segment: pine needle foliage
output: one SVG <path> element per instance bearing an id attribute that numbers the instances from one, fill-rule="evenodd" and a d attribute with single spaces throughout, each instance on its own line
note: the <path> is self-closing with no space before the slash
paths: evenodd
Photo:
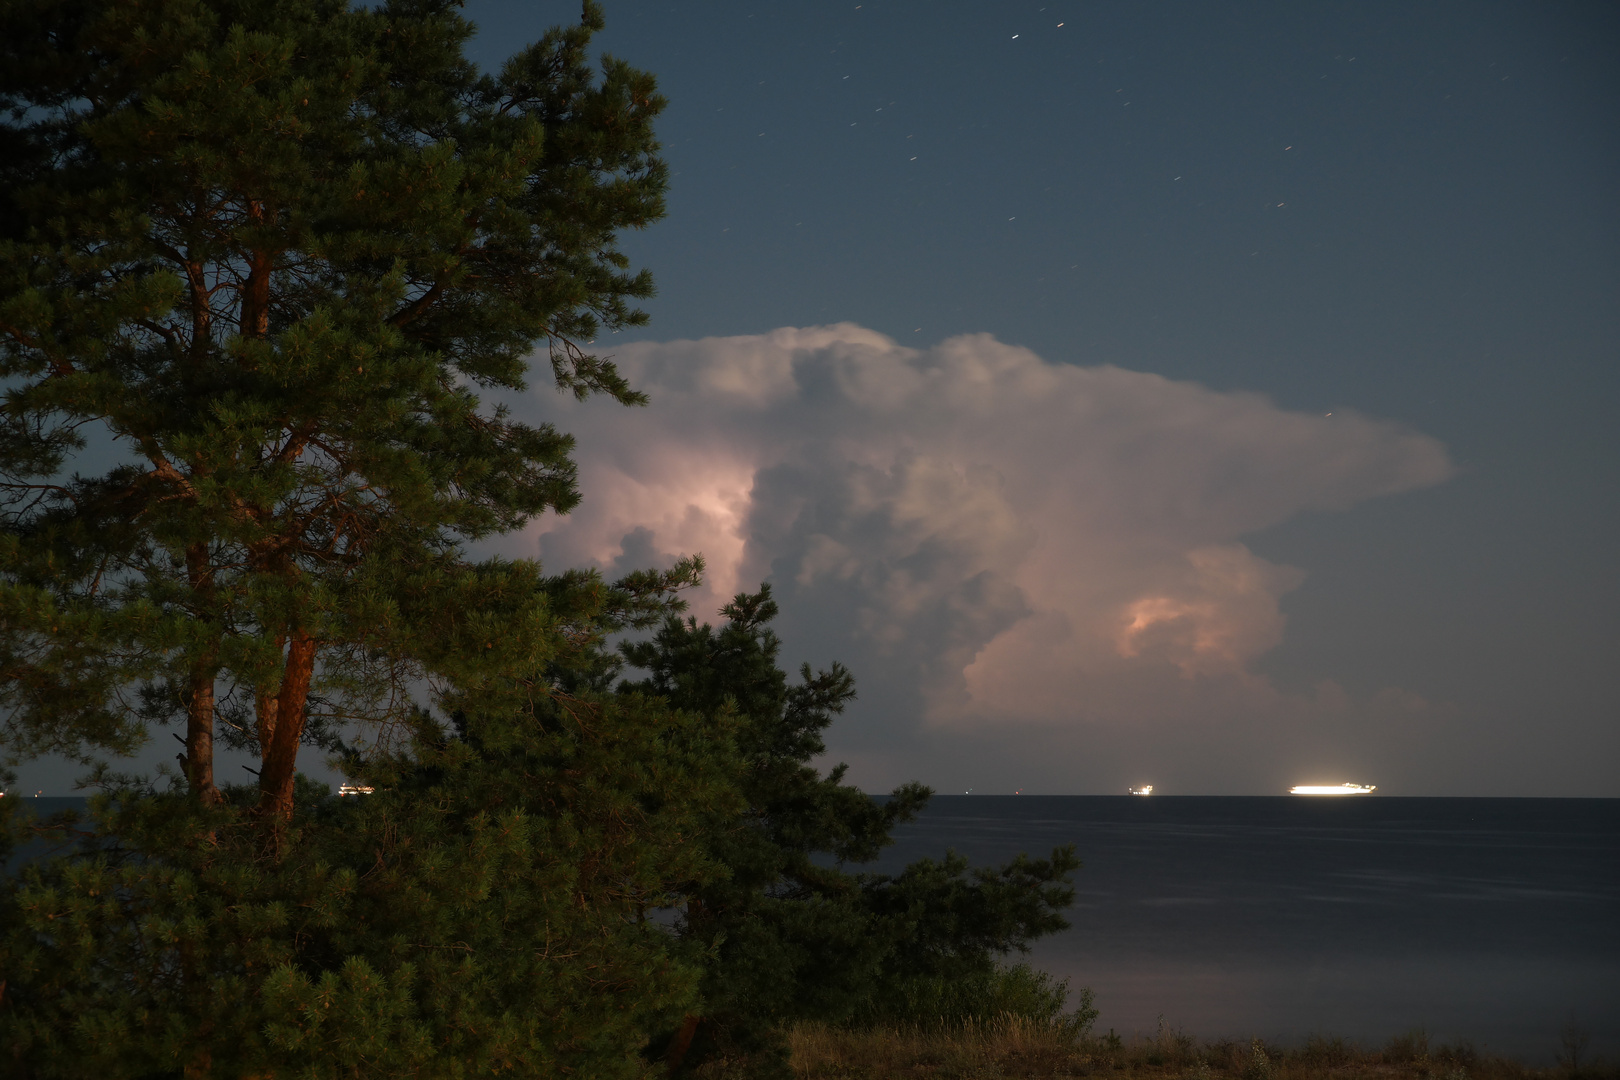
<path id="1" fill-rule="evenodd" d="M 518 563 L 498 583 L 510 608 L 542 626 L 533 666 L 451 691 L 449 720 L 414 714 L 409 748 L 371 758 L 364 770 L 372 795 L 339 799 L 305 784 L 279 854 L 267 856 L 247 815 L 257 792 L 226 789 L 224 805 L 205 805 L 182 789 L 98 796 L 88 822 L 12 823 L 12 830 L 77 848 L 24 866 L 0 897 L 0 967 L 7 981 L 0 1005 L 0 1073 L 26 1078 L 275 1077 L 640 1077 L 648 1038 L 699 1006 L 700 958 L 650 915 L 678 903 L 685 889 L 725 872 L 696 838 L 711 821 L 741 814 L 729 731 L 636 693 L 558 692 L 558 671 L 601 649 L 604 638 L 669 605 L 653 591 L 607 586 L 589 573 L 536 580 Z M 17 800 L 4 800 L 0 812 L 17 818 Z"/>
<path id="2" fill-rule="evenodd" d="M 566 392 L 642 402 L 609 361 L 586 351 L 598 332 L 644 322 L 632 303 L 653 288 L 616 248 L 617 233 L 660 218 L 666 173 L 650 124 L 664 105 L 651 77 L 609 57 L 594 71 L 586 51 L 603 15 L 589 2 L 578 25 L 553 30 L 488 75 L 461 54 L 472 29 L 453 0 L 133 0 L 2 0 L 0 10 L 0 701 L 5 753 L 126 754 L 155 722 L 187 725 L 181 772 L 200 801 L 219 802 L 212 755 L 217 722 L 260 757 L 261 816 L 289 820 L 299 746 L 360 725 L 401 721 L 414 683 L 433 675 L 407 610 L 453 576 L 461 542 L 516 528 L 542 511 L 566 511 L 579 500 L 567 434 L 511 419 L 498 397 L 525 389 L 532 349 L 549 345 L 551 379 Z M 454 581 L 427 603 L 453 620 Z"/>
<path id="3" fill-rule="evenodd" d="M 502 396 L 525 391 L 534 350 L 560 391 L 644 401 L 589 344 L 601 332 L 639 324 L 652 281 L 617 250 L 617 234 L 661 217 L 665 175 L 651 123 L 664 105 L 649 75 L 587 51 L 603 17 L 595 4 L 488 74 L 462 56 L 472 28 L 450 0 L 0 0 L 0 750 L 10 762 L 51 751 L 88 762 L 130 754 L 164 725 L 184 725 L 179 778 L 169 786 L 101 771 L 88 817 L 34 822 L 10 799 L 0 808 L 0 1074 L 24 1078 L 642 1076 L 647 1036 L 697 1007 L 700 966 L 651 914 L 726 870 L 694 839 L 709 821 L 741 813 L 729 727 L 598 686 L 608 639 L 677 611 L 701 561 L 606 582 L 588 571 L 545 576 L 533 561 L 469 561 L 462 546 L 578 502 L 569 436 L 507 415 Z M 339 799 L 300 779 L 297 755 L 313 744 L 376 792 Z M 259 783 L 237 789 L 214 776 L 215 736 L 257 755 Z"/>
<path id="4" fill-rule="evenodd" d="M 648 693 L 734 731 L 744 813 L 710 819 L 703 841 L 726 875 L 687 887 L 677 925 L 684 940 L 705 950 L 703 1008 L 657 1042 L 673 1066 L 690 1067 L 713 1055 L 742 1055 L 757 1076 L 787 1075 L 785 1030 L 795 1021 L 813 1021 L 844 1025 L 984 1017 L 1008 1008 L 1010 980 L 996 960 L 1070 924 L 1060 914 L 1073 900 L 1067 876 L 1080 865 L 1069 846 L 1045 859 L 1018 858 L 999 868 L 972 868 L 958 854 L 914 863 L 897 876 L 855 873 L 849 867 L 875 860 L 898 826 L 915 818 L 932 793 L 919 783 L 904 784 L 881 802 L 844 782 L 845 765 L 822 773 L 812 764 L 826 749 L 822 734 L 855 695 L 854 678 L 840 663 L 818 672 L 803 664 L 796 685 L 777 664 L 782 642 L 768 625 L 779 612 L 767 583 L 757 593 L 737 595 L 721 612 L 727 620 L 718 628 L 669 616 L 650 640 L 621 646 L 625 661 L 648 672 L 645 680 L 623 683 L 623 691 Z M 1061 1010 L 1063 992 L 1035 979 L 1030 1012 Z"/>

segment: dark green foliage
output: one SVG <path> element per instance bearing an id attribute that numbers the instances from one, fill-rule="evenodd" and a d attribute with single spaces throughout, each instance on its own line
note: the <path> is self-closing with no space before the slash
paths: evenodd
<path id="1" fill-rule="evenodd" d="M 678 609 L 672 591 L 697 579 L 698 561 L 609 585 L 590 573 L 544 578 L 532 562 L 468 562 L 461 545 L 578 502 L 569 436 L 511 420 L 499 396 L 525 390 L 531 351 L 545 343 L 551 378 L 562 391 L 643 400 L 589 344 L 599 330 L 637 325 L 652 283 L 617 251 L 616 235 L 661 217 L 665 171 L 650 124 L 663 105 L 650 76 L 586 51 L 603 18 L 595 4 L 487 76 L 461 55 L 472 28 L 450 0 L 0 0 L 0 759 L 53 751 L 89 759 L 135 751 L 154 725 L 184 724 L 183 775 L 172 789 L 102 772 L 95 813 L 80 825 L 23 823 L 9 805 L 2 848 L 47 834 L 74 841 L 62 855 L 6 869 L 0 908 L 0 1074 L 45 1077 L 639 1075 L 647 1031 L 670 1025 L 696 1003 L 697 970 L 646 915 L 722 871 L 695 837 L 706 822 L 738 813 L 729 728 L 636 695 L 601 692 L 603 639 Z M 297 752 L 309 743 L 338 755 L 378 793 L 341 801 L 298 779 Z M 260 757 L 256 790 L 232 789 L 213 778 L 215 732 Z"/>
<path id="2" fill-rule="evenodd" d="M 641 402 L 608 361 L 584 351 L 599 330 L 644 322 L 631 303 L 652 288 L 616 249 L 616 233 L 661 217 L 665 171 L 650 124 L 663 105 L 650 77 L 610 58 L 593 72 L 586 49 L 602 15 L 588 2 L 579 25 L 553 31 L 487 76 L 461 56 L 471 29 L 452 0 L 130 0 L 0 0 L 0 536 L 0 731 L 7 755 L 129 753 L 153 721 L 187 724 L 182 770 L 197 797 L 213 802 L 212 741 L 216 716 L 261 757 L 262 812 L 286 818 L 299 742 L 333 746 L 337 730 L 402 719 L 414 684 L 432 675 L 406 611 L 460 560 L 457 545 L 578 502 L 569 436 L 516 422 L 480 395 L 523 390 L 532 348 L 544 340 L 559 388 Z"/>
<path id="3" fill-rule="evenodd" d="M 1073 892 L 1067 877 L 1081 866 L 1071 846 L 1055 850 L 1049 859 L 1033 860 L 1023 855 L 1000 867 L 970 868 L 965 858 L 949 852 L 943 861 L 919 860 L 895 877 L 867 876 L 862 879 L 867 907 L 878 919 L 902 929 L 885 964 L 877 989 L 864 1004 L 858 1017 L 864 1022 L 982 1019 L 1010 1011 L 1033 1019 L 1050 1020 L 1063 1010 L 1064 994 L 1057 986 L 1027 968 L 997 968 L 996 957 L 1024 949 L 1030 940 L 1069 927 L 1060 912 L 1072 902 Z"/>
<path id="4" fill-rule="evenodd" d="M 415 715 L 409 752 L 372 759 L 366 777 L 378 793 L 344 800 L 306 787 L 278 859 L 263 855 L 250 825 L 234 806 L 208 807 L 182 792 L 101 797 L 80 855 L 30 864 L 17 888 L 0 896 L 0 964 L 8 984 L 0 1021 L 1 1073 L 33 1077 L 250 1076 L 639 1076 L 647 1031 L 669 1027 L 697 1004 L 698 971 L 647 913 L 677 902 L 682 887 L 715 876 L 711 853 L 691 840 L 706 822 L 739 814 L 726 729 L 634 694 L 559 693 L 545 671 L 569 664 L 574 651 L 661 608 L 658 590 L 610 588 L 588 574 L 539 581 L 519 563 L 503 581 L 510 616 L 539 624 L 552 649 L 507 679 L 449 693 L 458 710 L 449 726 Z"/>
<path id="5" fill-rule="evenodd" d="M 893 980 L 884 993 L 877 994 L 854 1020 L 860 1028 L 947 1028 L 1014 1017 L 1043 1029 L 1061 1029 L 1077 1036 L 1085 1033 L 1097 1015 L 1089 988 L 1081 990 L 1077 1000 L 1071 1003 L 1068 984 L 1022 962 L 977 970 L 957 977 L 921 976 Z"/>
<path id="6" fill-rule="evenodd" d="M 842 1019 L 876 978 L 885 943 L 859 901 L 860 881 L 814 857 L 825 853 L 840 862 L 873 859 L 896 822 L 907 820 L 927 797 L 926 789 L 910 784 L 881 806 L 842 780 L 842 766 L 823 777 L 808 762 L 825 748 L 820 734 L 854 694 L 852 677 L 840 666 L 814 674 L 805 668 L 800 684 L 792 687 L 776 663 L 780 642 L 766 624 L 778 613 L 766 586 L 756 595 L 740 595 L 721 612 L 729 619 L 719 630 L 692 620 L 668 619 L 651 641 L 624 646 L 626 660 L 649 671 L 651 677 L 624 690 L 661 695 L 679 710 L 735 725 L 745 814 L 712 821 L 706 844 L 730 875 L 688 893 L 681 925 L 683 936 L 716 949 L 704 982 L 708 1014 L 744 1043 L 759 1036 L 756 1019 L 766 1028 L 800 1015 Z"/>
<path id="7" fill-rule="evenodd" d="M 1055 851 L 1049 860 L 1018 859 L 1001 868 L 971 870 L 960 856 L 916 863 L 897 877 L 852 874 L 844 866 L 870 861 L 889 843 L 893 827 L 914 817 L 931 793 L 919 784 L 906 784 L 881 803 L 843 782 L 843 765 L 822 776 L 809 762 L 826 750 L 821 734 L 854 695 L 853 678 L 840 664 L 816 673 L 805 665 L 795 686 L 776 664 L 781 642 L 767 625 L 778 611 L 767 584 L 757 594 L 740 594 L 722 612 L 728 620 L 720 629 L 670 617 L 650 641 L 623 646 L 623 656 L 650 676 L 623 689 L 660 695 L 676 707 L 735 727 L 746 814 L 712 821 L 705 841 L 729 876 L 688 889 L 679 926 L 684 939 L 712 950 L 703 980 L 705 1019 L 695 1032 L 671 1034 L 678 1055 L 682 1037 L 695 1037 L 696 1055 L 713 1047 L 763 1056 L 758 1069 L 780 1068 L 781 1029 L 792 1020 L 859 1023 L 927 1015 L 930 1021 L 1014 1007 L 1037 1016 L 1062 1007 L 1062 990 L 1021 969 L 998 969 L 995 959 L 1067 924 L 1059 913 L 1073 898 L 1066 878 L 1078 865 L 1071 848 Z"/>

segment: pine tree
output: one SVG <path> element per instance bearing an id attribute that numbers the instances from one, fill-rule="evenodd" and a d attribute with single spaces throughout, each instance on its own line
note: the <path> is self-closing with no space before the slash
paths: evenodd
<path id="1" fill-rule="evenodd" d="M 661 1041 L 672 1064 L 689 1063 L 715 1048 L 754 1056 L 757 1075 L 786 1074 L 782 1033 L 790 1022 L 934 1021 L 1020 1008 L 1050 1019 L 1063 1007 L 1063 987 L 1027 969 L 1001 970 L 998 959 L 1070 924 L 1060 914 L 1074 899 L 1067 875 L 1079 867 L 1071 845 L 1040 861 L 1022 856 L 999 868 L 973 868 L 959 855 L 914 863 L 898 876 L 851 873 L 848 865 L 871 862 L 891 840 L 892 830 L 920 813 L 932 793 L 920 784 L 905 784 L 880 803 L 846 782 L 843 764 L 822 774 L 810 763 L 826 751 L 822 734 L 855 695 L 853 676 L 840 663 L 814 673 L 806 663 L 795 686 L 777 664 L 781 643 L 768 624 L 779 611 L 768 584 L 754 594 L 740 594 L 721 610 L 727 621 L 719 628 L 670 615 L 650 640 L 620 646 L 625 661 L 648 672 L 645 679 L 621 684 L 622 692 L 659 696 L 678 709 L 734 730 L 743 812 L 708 816 L 704 844 L 727 874 L 686 887 L 678 930 L 687 942 L 706 950 L 702 1012 L 691 1014 Z M 1089 999 L 1082 998 L 1079 1022 L 1088 1022 Z"/>
<path id="2" fill-rule="evenodd" d="M 593 74 L 585 50 L 603 18 L 590 2 L 579 25 L 552 31 L 487 76 L 461 56 L 471 29 L 452 0 L 393 0 L 375 8 L 336 0 L 5 0 L 0 26 L 0 376 L 7 386 L 0 416 L 0 732 L 8 755 L 129 753 L 156 723 L 184 721 L 183 777 L 198 801 L 221 802 L 212 756 L 217 725 L 260 757 L 258 814 L 277 828 L 291 819 L 298 748 L 365 723 L 397 726 L 432 667 L 422 619 L 459 660 L 507 647 L 455 603 L 462 542 L 517 527 L 539 512 L 568 510 L 578 500 L 567 435 L 512 421 L 497 399 L 525 387 L 530 350 L 545 340 L 560 388 L 640 402 L 610 363 L 584 351 L 598 332 L 643 322 L 631 303 L 652 289 L 615 248 L 616 233 L 660 217 L 665 174 L 650 124 L 663 105 L 650 77 L 610 58 Z"/>
<path id="3" fill-rule="evenodd" d="M 647 1033 L 695 1008 L 697 970 L 647 914 L 720 871 L 694 837 L 701 821 L 736 812 L 729 732 L 646 699 L 593 690 L 607 636 L 672 611 L 699 563 L 608 584 L 585 572 L 544 577 L 532 561 L 469 563 L 461 545 L 578 501 L 568 435 L 512 421 L 499 401 L 525 388 L 531 351 L 543 341 L 563 391 L 642 400 L 589 345 L 599 332 L 643 322 L 632 304 L 652 289 L 615 248 L 616 234 L 660 217 L 665 174 L 650 124 L 663 105 L 649 76 L 608 58 L 593 72 L 585 52 L 602 19 L 597 5 L 485 76 L 461 56 L 470 29 L 452 0 L 0 0 L 0 741 L 10 760 L 52 750 L 90 760 L 129 753 L 169 722 L 186 728 L 178 788 L 109 777 L 87 820 L 34 823 L 0 800 L 0 855 L 24 838 L 57 842 L 58 852 L 0 874 L 0 1073 L 22 1077 L 637 1076 Z M 377 793 L 337 800 L 299 776 L 298 750 L 312 743 L 339 754 Z M 258 753 L 259 783 L 237 788 L 213 773 L 216 734 Z"/>
<path id="4" fill-rule="evenodd" d="M 244 818 L 183 793 L 123 793 L 97 800 L 96 822 L 76 856 L 32 862 L 0 897 L 0 1074 L 27 1078 L 302 1077 L 643 1076 L 647 1036 L 697 1007 L 700 969 L 649 913 L 677 904 L 685 889 L 721 872 L 697 837 L 707 822 L 740 814 L 727 730 L 637 694 L 605 694 L 585 688 L 608 636 L 672 609 L 671 591 L 692 581 L 693 564 L 608 585 L 589 573 L 538 579 L 532 563 L 480 567 L 465 598 L 543 643 L 530 666 L 453 688 L 443 697 L 449 716 L 412 715 L 410 746 L 370 758 L 364 772 L 376 794 L 341 800 L 305 787 L 276 858 L 264 856 Z M 0 816 L 17 814 L 17 800 L 3 800 Z"/>

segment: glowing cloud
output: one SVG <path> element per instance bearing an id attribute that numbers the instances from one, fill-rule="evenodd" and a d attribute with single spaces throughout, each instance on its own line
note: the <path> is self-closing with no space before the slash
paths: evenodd
<path id="1" fill-rule="evenodd" d="M 1191 684 L 1226 681 L 1226 694 L 1268 693 L 1248 665 L 1280 641 L 1285 626 L 1278 599 L 1303 581 L 1304 572 L 1257 557 L 1239 539 L 1306 510 L 1342 510 L 1362 500 L 1442 482 L 1452 471 L 1442 444 L 1398 425 L 1338 410 L 1330 417 L 1282 410 L 1261 395 L 1226 392 L 1114 367 L 1059 364 L 983 335 L 961 336 L 918 351 L 862 327 L 840 324 L 744 337 L 627 345 L 616 360 L 654 403 L 643 411 L 539 396 L 537 408 L 577 436 L 585 503 L 572 516 L 539 525 L 542 552 L 553 565 L 591 563 L 617 569 L 701 550 L 710 562 L 710 587 L 694 608 L 707 615 L 731 592 L 771 578 L 798 637 L 854 662 L 864 693 L 897 707 L 911 700 L 916 719 L 960 730 L 1019 721 L 1050 725 L 1125 720 L 1184 704 Z"/>

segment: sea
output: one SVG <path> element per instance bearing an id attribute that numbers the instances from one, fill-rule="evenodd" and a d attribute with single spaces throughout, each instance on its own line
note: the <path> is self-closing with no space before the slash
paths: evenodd
<path id="1" fill-rule="evenodd" d="M 1129 1036 L 1155 1034 L 1163 1025 L 1203 1040 L 1259 1038 L 1296 1045 L 1312 1035 L 1345 1038 L 1370 1048 L 1421 1029 L 1432 1047 L 1463 1044 L 1540 1065 L 1552 1065 L 1566 1038 L 1586 1038 L 1584 1054 L 1620 1062 L 1620 799 L 1411 798 L 1374 795 L 1346 797 L 936 796 L 917 820 L 900 828 L 878 863 L 852 868 L 893 874 L 918 858 L 939 858 L 951 848 L 982 866 L 1072 843 L 1081 861 L 1067 930 L 1035 942 L 1026 960 L 1077 988 L 1090 988 L 1100 1013 L 1095 1030 Z M 30 799 L 41 815 L 84 804 L 83 799 Z"/>
<path id="2" fill-rule="evenodd" d="M 892 874 L 911 861 L 954 850 L 981 865 L 1072 843 L 1084 865 L 1073 877 L 1076 893 L 1068 930 L 1035 942 L 1026 960 L 1095 994 L 1099 1029 L 1127 1036 L 1157 1032 L 1161 1024 L 1204 1040 L 1261 1038 L 1296 1044 L 1313 1035 L 1342 1037 L 1370 1048 L 1421 1028 L 1432 1046 L 1465 1044 L 1539 1064 L 1552 1064 L 1567 1039 L 1586 1039 L 1584 1054 L 1620 1060 L 1620 799 L 1413 798 L 1372 795 L 1343 797 L 936 796 L 918 820 L 901 828 L 875 869 Z"/>

